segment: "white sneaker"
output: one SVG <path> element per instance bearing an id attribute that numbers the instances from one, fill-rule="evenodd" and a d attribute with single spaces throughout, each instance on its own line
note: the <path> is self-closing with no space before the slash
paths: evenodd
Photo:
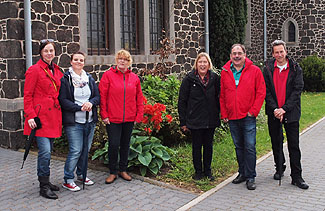
<path id="1" fill-rule="evenodd" d="M 86 176 L 85 185 L 88 185 L 89 186 L 94 184 L 94 182 L 87 177 Z M 82 183 L 83 181 L 82 177 L 79 177 L 78 176 L 77 181 Z"/>
<path id="2" fill-rule="evenodd" d="M 80 190 L 80 187 L 78 186 L 73 182 L 71 183 L 64 183 L 63 182 L 62 187 L 71 191 L 75 192 Z"/>

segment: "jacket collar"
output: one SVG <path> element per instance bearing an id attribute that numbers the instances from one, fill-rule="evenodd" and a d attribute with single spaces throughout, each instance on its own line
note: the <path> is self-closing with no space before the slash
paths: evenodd
<path id="1" fill-rule="evenodd" d="M 117 69 L 117 66 L 116 65 L 112 67 L 109 69 L 118 74 L 127 74 L 131 72 L 131 69 L 129 68 L 123 73 Z"/>

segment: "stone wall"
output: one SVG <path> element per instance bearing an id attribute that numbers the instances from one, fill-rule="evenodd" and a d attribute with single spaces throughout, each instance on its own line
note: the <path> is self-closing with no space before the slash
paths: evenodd
<path id="1" fill-rule="evenodd" d="M 283 25 L 288 18 L 291 18 L 297 22 L 298 28 L 298 41 L 296 45 L 288 45 L 288 55 L 299 61 L 308 56 L 316 53 L 318 56 L 325 57 L 325 1 L 319 0 L 267 0 L 267 57 L 271 58 L 271 42 L 277 39 L 283 39 Z M 251 45 L 248 49 L 248 55 L 254 62 L 263 61 L 263 29 L 264 25 L 263 20 L 263 0 L 251 0 Z"/>

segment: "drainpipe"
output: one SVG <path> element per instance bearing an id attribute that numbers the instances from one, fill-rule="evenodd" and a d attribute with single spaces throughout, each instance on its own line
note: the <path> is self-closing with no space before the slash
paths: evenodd
<path id="1" fill-rule="evenodd" d="M 31 26 L 31 5 L 30 0 L 24 0 L 24 19 L 25 37 L 25 46 L 26 56 L 26 71 L 32 64 L 32 45 Z"/>
<path id="2" fill-rule="evenodd" d="M 205 49 L 206 53 L 210 54 L 209 53 L 209 22 L 208 7 L 208 0 L 205 0 L 205 20 L 204 18 L 205 24 Z"/>
<path id="3" fill-rule="evenodd" d="M 266 1 L 268 0 L 264 0 L 264 61 L 266 61 L 267 57 L 267 21 L 266 8 L 267 6 Z"/>

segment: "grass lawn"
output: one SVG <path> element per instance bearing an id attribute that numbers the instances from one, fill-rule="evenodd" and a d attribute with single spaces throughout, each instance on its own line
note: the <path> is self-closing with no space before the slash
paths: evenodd
<path id="1" fill-rule="evenodd" d="M 194 172 L 191 153 L 191 144 L 186 144 L 173 148 L 178 151 L 175 156 L 171 159 L 171 163 L 168 167 L 166 172 L 157 177 L 157 179 L 198 193 L 211 189 L 237 171 L 237 165 L 234 147 L 231 136 L 230 136 L 229 132 L 220 131 L 224 134 L 215 140 L 214 145 L 212 167 L 212 171 L 217 180 L 213 182 L 208 181 L 207 179 L 199 181 L 195 181 L 191 178 Z M 300 122 L 300 131 L 301 131 L 311 125 L 318 120 L 325 116 L 325 93 L 302 93 L 302 114 Z M 267 119 L 265 115 L 264 106 L 263 106 L 257 120 L 257 141 L 256 145 L 258 158 L 271 151 L 271 145 L 270 138 L 268 134 L 267 123 Z"/>

